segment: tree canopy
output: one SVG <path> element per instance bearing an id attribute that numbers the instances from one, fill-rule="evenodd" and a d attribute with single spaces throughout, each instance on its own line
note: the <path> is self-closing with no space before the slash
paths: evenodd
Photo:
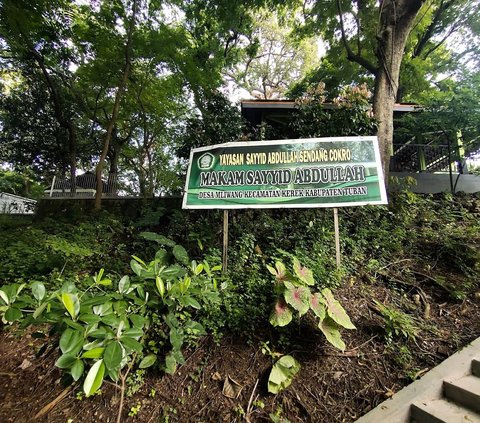
<path id="1" fill-rule="evenodd" d="M 97 182 L 101 188 L 101 178 L 121 179 L 124 190 L 148 195 L 175 190 L 180 186 L 182 162 L 191 147 L 238 139 L 246 135 L 236 106 L 220 92 L 233 84 L 259 98 L 300 97 L 321 82 L 325 85 L 325 99 L 332 101 L 348 88 L 365 84 L 373 94 L 373 106 L 386 169 L 391 150 L 393 127 L 393 105 L 395 101 L 417 102 L 444 112 L 446 123 L 461 107 L 473 107 L 478 89 L 480 12 L 479 1 L 456 0 L 346 1 L 250 0 L 236 3 L 227 0 L 189 1 L 104 0 L 95 2 L 65 0 L 4 0 L 0 6 L 0 124 L 0 161 L 19 169 L 30 168 L 40 181 L 57 173 L 75 179 L 78 168 L 97 171 Z M 455 124 L 470 140 L 479 136 L 473 119 L 460 118 Z M 325 46 L 324 56 L 318 59 L 317 46 Z"/>

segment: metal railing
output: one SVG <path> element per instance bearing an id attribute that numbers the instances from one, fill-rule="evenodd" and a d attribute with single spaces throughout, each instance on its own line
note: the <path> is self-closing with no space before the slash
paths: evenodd
<path id="1" fill-rule="evenodd" d="M 394 172 L 427 172 L 431 173 L 436 172 L 450 172 L 456 167 L 455 164 L 454 156 L 449 145 L 441 144 L 432 145 L 422 144 L 414 144 L 409 143 L 405 144 L 393 144 L 393 154 L 391 158 L 390 170 Z"/>
<path id="2" fill-rule="evenodd" d="M 75 189 L 72 191 L 72 184 L 70 179 L 55 176 L 49 189 L 45 191 L 45 196 L 50 197 L 90 198 L 94 197 L 96 193 L 96 178 L 94 173 L 86 173 L 85 174 L 77 176 L 75 182 Z M 107 197 L 113 197 L 118 195 L 118 184 L 116 175 L 110 174 L 106 181 L 102 181 L 103 187 L 102 192 L 102 196 Z"/>

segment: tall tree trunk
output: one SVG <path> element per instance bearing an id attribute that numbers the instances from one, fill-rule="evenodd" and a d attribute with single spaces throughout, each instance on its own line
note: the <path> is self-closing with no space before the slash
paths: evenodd
<path id="1" fill-rule="evenodd" d="M 106 157 L 108 152 L 113 129 L 117 119 L 122 96 L 126 86 L 131 67 L 131 56 L 132 38 L 134 30 L 138 5 L 137 0 L 134 0 L 132 8 L 132 14 L 127 35 L 127 41 L 125 47 L 125 63 L 120 82 L 116 93 L 111 117 L 108 123 L 106 133 L 104 139 L 103 146 L 99 161 L 96 167 L 96 185 L 95 204 L 94 206 L 95 210 L 100 210 L 103 188 L 102 174 Z"/>
<path id="2" fill-rule="evenodd" d="M 385 178 L 387 179 L 389 170 L 390 158 L 393 148 L 393 111 L 398 89 L 399 81 L 400 66 L 403 58 L 405 45 L 416 16 L 424 0 L 385 0 L 380 3 L 379 31 L 377 35 L 377 45 L 376 54 L 379 66 L 376 73 L 373 103 L 373 112 L 379 122 L 378 133 L 382 162 Z"/>
<path id="3" fill-rule="evenodd" d="M 70 192 L 73 197 L 76 191 L 76 176 L 77 162 L 76 149 L 77 145 L 76 128 L 70 121 L 68 124 L 69 148 L 70 171 L 70 175 L 71 187 Z"/>
<path id="4" fill-rule="evenodd" d="M 53 105 L 55 117 L 60 126 L 61 127 L 67 130 L 68 136 L 69 160 L 70 164 L 70 177 L 71 181 L 70 191 L 72 195 L 76 192 L 76 166 L 77 162 L 76 153 L 77 143 L 76 128 L 71 117 L 67 117 L 65 113 L 65 105 L 59 89 L 55 81 L 47 69 L 44 58 L 35 48 L 31 47 L 29 50 L 40 68 L 45 79 L 50 94 L 50 98 Z"/>
<path id="5" fill-rule="evenodd" d="M 108 192 L 111 196 L 115 196 L 117 193 L 117 187 L 118 165 L 118 157 L 119 159 L 118 149 L 114 149 L 109 156 L 109 160 L 110 164 L 107 185 Z"/>

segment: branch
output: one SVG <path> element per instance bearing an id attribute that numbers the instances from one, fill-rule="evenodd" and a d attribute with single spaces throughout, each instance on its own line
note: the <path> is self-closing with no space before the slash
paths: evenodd
<path id="1" fill-rule="evenodd" d="M 434 46 L 425 53 L 424 58 L 425 59 L 432 53 L 442 45 L 443 45 L 449 36 L 458 29 L 454 25 L 441 41 Z"/>
<path id="2" fill-rule="evenodd" d="M 347 53 L 347 58 L 349 61 L 356 62 L 370 72 L 375 75 L 379 69 L 374 65 L 370 61 L 366 59 L 359 54 L 354 54 L 348 42 L 345 31 L 343 19 L 343 14 L 341 9 L 340 0 L 337 0 L 337 5 L 340 21 L 340 26 L 342 38 L 343 43 Z"/>
<path id="3" fill-rule="evenodd" d="M 41 70 L 47 84 L 51 97 L 53 104 L 56 117 L 59 123 L 63 128 L 68 129 L 68 123 L 65 118 L 63 113 L 64 111 L 63 103 L 55 83 L 52 78 L 45 65 L 44 58 L 41 54 L 32 47 L 28 49 L 35 59 Z"/>
<path id="4" fill-rule="evenodd" d="M 412 58 L 418 57 L 422 52 L 432 37 L 441 19 L 443 14 L 455 3 L 455 0 L 446 1 L 442 0 L 441 4 L 435 12 L 434 16 L 432 21 L 416 45 L 413 53 Z M 452 34 L 450 32 L 447 36 Z"/>

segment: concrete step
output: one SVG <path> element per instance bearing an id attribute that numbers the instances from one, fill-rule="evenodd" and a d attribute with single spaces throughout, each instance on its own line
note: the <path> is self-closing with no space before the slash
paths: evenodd
<path id="1" fill-rule="evenodd" d="M 480 423 L 480 411 L 475 412 L 461 405 L 463 399 L 468 398 L 467 405 L 473 406 L 473 410 L 478 410 L 480 393 L 477 383 L 480 379 L 480 337 L 427 373 L 420 379 L 395 394 L 359 419 L 356 423 L 434 423 L 442 422 L 455 423 Z M 448 381 L 455 388 L 447 387 L 448 394 L 452 391 L 455 400 L 460 399 L 460 403 L 453 403 L 444 398 L 444 381 Z M 424 415 L 430 416 L 428 420 L 421 420 Z M 445 419 L 449 416 L 453 418 Z"/>
<path id="2" fill-rule="evenodd" d="M 446 398 L 458 404 L 480 413 L 480 378 L 473 375 L 468 375 L 454 381 L 445 380 L 443 383 L 443 391 Z"/>
<path id="3" fill-rule="evenodd" d="M 410 418 L 411 423 L 480 423 L 480 415 L 472 411 L 451 402 L 442 399 L 425 402 L 417 402 L 412 404 Z"/>
<path id="4" fill-rule="evenodd" d="M 480 377 L 480 359 L 473 359 L 472 362 L 471 368 L 472 374 L 478 377 Z"/>

